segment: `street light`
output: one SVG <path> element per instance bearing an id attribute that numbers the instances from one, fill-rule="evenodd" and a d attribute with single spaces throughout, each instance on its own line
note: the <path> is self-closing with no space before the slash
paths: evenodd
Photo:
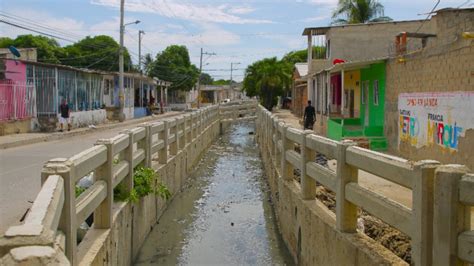
<path id="1" fill-rule="evenodd" d="M 119 112 L 118 117 L 120 122 L 123 122 L 125 120 L 124 107 L 124 56 L 123 58 L 124 51 L 123 47 L 124 43 L 124 34 L 125 26 L 133 24 L 137 24 L 141 22 L 138 20 L 128 23 L 124 24 L 124 1 L 126 0 L 121 0 L 120 13 L 120 37 L 119 60 Z"/>

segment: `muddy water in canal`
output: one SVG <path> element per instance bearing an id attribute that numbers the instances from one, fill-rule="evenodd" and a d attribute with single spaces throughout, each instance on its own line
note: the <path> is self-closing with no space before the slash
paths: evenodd
<path id="1" fill-rule="evenodd" d="M 277 231 L 276 223 L 273 210 L 269 200 L 269 192 L 254 136 L 254 123 L 242 123 L 231 126 L 208 150 L 189 178 L 181 193 L 175 197 L 146 240 L 135 263 L 137 265 L 281 265 L 292 265 L 293 262 Z"/>

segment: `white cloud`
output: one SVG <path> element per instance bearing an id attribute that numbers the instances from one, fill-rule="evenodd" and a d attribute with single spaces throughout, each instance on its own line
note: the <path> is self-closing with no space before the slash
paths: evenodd
<path id="1" fill-rule="evenodd" d="M 319 16 L 313 17 L 302 19 L 304 20 L 300 20 L 303 22 L 307 22 L 308 23 L 322 21 L 330 18 L 332 16 L 328 15 L 323 15 Z"/>
<path id="2" fill-rule="evenodd" d="M 323 6 L 333 7 L 337 5 L 338 1 L 339 0 L 308 0 L 309 3 L 312 4 Z"/>
<path id="3" fill-rule="evenodd" d="M 28 28 L 32 28 L 42 32 L 49 33 L 53 35 L 58 35 L 68 39 L 74 40 L 80 38 L 85 27 L 83 22 L 70 18 L 53 16 L 45 12 L 26 9 L 17 10 L 16 8 L 11 10 L 5 10 L 6 14 L 11 15 L 14 19 L 2 16 L 0 17 L 5 20 L 26 26 Z M 18 28 L 13 26 L 0 23 L 0 29 L 1 35 L 6 37 L 15 38 L 19 35 L 26 34 L 38 34 L 31 31 Z M 21 14 L 21 20 L 16 17 L 15 14 Z M 54 32 L 46 28 L 55 28 Z M 61 43 L 65 41 L 57 40 Z"/>
<path id="4" fill-rule="evenodd" d="M 244 14 L 248 14 L 254 12 L 256 9 L 252 7 L 248 6 L 234 6 L 228 7 L 226 6 L 228 12 L 232 14 L 237 14 L 241 15 Z"/>
<path id="5" fill-rule="evenodd" d="M 197 22 L 227 23 L 230 24 L 259 24 L 272 23 L 272 21 L 266 20 L 244 18 L 236 15 L 251 12 L 250 8 L 243 6 L 241 8 L 235 7 L 232 14 L 232 10 L 226 10 L 228 9 L 226 5 L 215 6 L 211 5 L 198 5 L 190 3 L 183 4 L 164 0 L 129 0 L 126 4 L 127 11 L 150 13 L 155 13 L 165 17 L 182 19 Z M 119 6 L 119 0 L 91 0 L 92 4 L 118 8 Z"/>

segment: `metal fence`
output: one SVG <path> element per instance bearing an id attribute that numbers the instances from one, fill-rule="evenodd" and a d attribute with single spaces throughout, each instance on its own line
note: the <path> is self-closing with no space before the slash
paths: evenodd
<path id="1" fill-rule="evenodd" d="M 35 116 L 35 96 L 33 84 L 14 82 L 10 80 L 0 80 L 0 121 L 19 120 L 29 118 Z"/>

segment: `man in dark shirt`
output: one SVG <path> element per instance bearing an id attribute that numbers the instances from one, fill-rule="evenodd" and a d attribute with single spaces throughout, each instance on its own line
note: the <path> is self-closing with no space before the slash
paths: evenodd
<path id="1" fill-rule="evenodd" d="M 69 132 L 71 128 L 70 119 L 70 110 L 66 99 L 63 99 L 62 103 L 60 106 L 60 116 L 59 120 L 60 124 L 60 132 L 63 132 L 63 126 L 66 122 L 68 126 L 68 130 Z"/>
<path id="2" fill-rule="evenodd" d="M 315 113 L 315 109 L 312 105 L 311 107 L 311 101 L 308 101 L 308 106 L 306 106 L 304 113 L 304 118 L 303 116 L 304 124 L 304 129 L 313 129 L 313 125 L 316 119 Z"/>

